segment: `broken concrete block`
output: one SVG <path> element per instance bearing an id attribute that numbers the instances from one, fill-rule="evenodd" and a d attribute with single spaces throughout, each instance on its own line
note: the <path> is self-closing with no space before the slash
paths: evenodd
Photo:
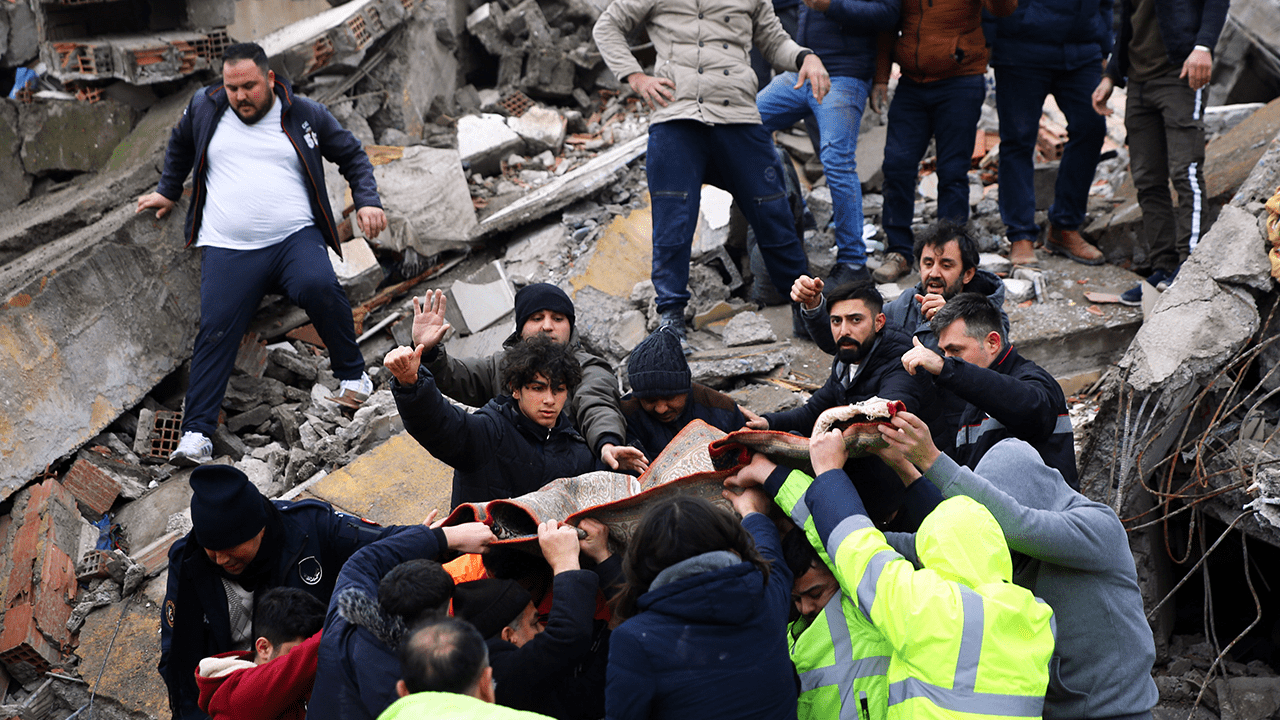
<path id="1" fill-rule="evenodd" d="M 350 303 L 359 303 L 373 296 L 384 277 L 381 267 L 367 241 L 360 236 L 341 244 L 342 252 L 341 258 L 330 248 L 328 248 L 329 258 L 340 283 L 347 293 Z"/>
<path id="2" fill-rule="evenodd" d="M 691 249 L 691 259 L 696 262 L 701 260 L 704 256 L 724 246 L 729 240 L 731 225 L 730 221 L 733 202 L 733 196 L 725 190 L 709 185 L 703 185 L 700 192 L 699 218 Z"/>
<path id="3" fill-rule="evenodd" d="M 723 337 L 726 347 L 735 347 L 776 342 L 778 338 L 767 320 L 755 312 L 747 311 L 731 317 L 724 329 Z"/>
<path id="4" fill-rule="evenodd" d="M 27 64 L 39 54 L 39 34 L 37 26 L 37 18 L 29 3 L 20 2 L 14 3 L 10 2 L 4 5 L 0 10 L 5 17 L 5 28 L 7 32 L 6 51 L 0 54 L 0 67 L 13 68 Z"/>
<path id="5" fill-rule="evenodd" d="M 472 170 L 488 176 L 499 172 L 501 159 L 513 152 L 520 152 L 523 147 L 523 142 L 519 135 L 509 127 L 500 115 L 486 113 L 479 116 L 470 115 L 459 118 L 457 125 L 458 133 L 458 152 L 462 161 L 470 166 Z"/>
<path id="6" fill-rule="evenodd" d="M 26 173 L 20 154 L 22 143 L 21 136 L 17 133 L 19 110 L 15 103 L 0 103 L 0 210 L 7 210 L 26 200 L 29 194 L 32 182 L 31 176 Z M 0 18 L 5 15 L 0 11 Z"/>
<path id="7" fill-rule="evenodd" d="M 299 354 L 293 346 L 287 343 L 278 343 L 269 347 L 270 351 L 269 358 L 272 363 L 306 380 L 314 381 L 317 373 L 317 363 L 314 357 L 309 358 Z"/>
<path id="8" fill-rule="evenodd" d="M 134 111 L 128 106 L 107 99 L 93 104 L 70 101 L 43 101 L 21 105 L 19 112 L 19 129 L 23 141 L 21 156 L 26 173 L 34 175 L 50 172 L 93 172 L 104 166 L 115 148 L 133 129 Z"/>
<path id="9" fill-rule="evenodd" d="M 645 314 L 638 310 L 628 310 L 618 318 L 614 336 L 614 342 L 616 346 L 627 350 L 628 353 L 647 336 L 647 320 Z"/>
<path id="10" fill-rule="evenodd" d="M 247 429 L 257 427 L 271 418 L 271 408 L 266 405 L 260 405 L 242 413 L 228 417 L 226 423 L 228 429 L 234 433 L 239 433 Z"/>
<path id="11" fill-rule="evenodd" d="M 427 134 L 426 119 L 435 115 L 431 110 L 434 104 L 450 101 L 456 91 L 459 74 L 457 42 L 450 29 L 445 9 L 436 14 L 423 4 L 412 12 L 386 47 L 387 59 L 371 69 L 368 79 L 357 85 L 357 92 L 377 91 L 388 87 L 396 90 L 388 94 L 380 109 L 369 117 L 370 126 L 383 132 L 391 129 L 403 131 L 410 138 L 422 138 Z M 407 141 L 387 142 L 382 144 L 406 145 Z"/>
<path id="12" fill-rule="evenodd" d="M 530 154 L 546 151 L 554 153 L 559 152 L 565 138 L 566 120 L 553 109 L 541 106 L 534 106 L 518 117 L 509 117 L 506 121 L 509 127 L 523 139 Z"/>
<path id="13" fill-rule="evenodd" d="M 465 22 L 467 31 L 480 42 L 489 53 L 496 56 L 500 56 L 510 49 L 510 44 L 503 38 L 502 31 L 504 24 L 503 10 L 498 2 L 491 2 L 480 6 L 468 15 Z"/>
<path id="14" fill-rule="evenodd" d="M 234 371 L 252 377 L 261 377 L 265 368 L 267 356 L 266 343 L 257 333 L 249 331 L 241 340 L 234 362 Z"/>
<path id="15" fill-rule="evenodd" d="M 1233 677 L 1218 680 L 1215 685 L 1220 713 L 1222 720 L 1264 720 L 1273 716 L 1280 708 L 1280 677 Z"/>
<path id="16" fill-rule="evenodd" d="M 514 310 L 515 295 L 499 261 L 495 261 L 483 270 L 469 278 L 467 282 L 455 281 L 448 290 L 449 300 L 446 311 L 450 321 L 462 334 L 469 334 L 483 330 Z"/>
<path id="17" fill-rule="evenodd" d="M 476 231 L 477 223 L 459 152 L 454 149 L 414 146 L 403 148 L 401 155 L 375 167 L 374 171 L 383 205 L 388 215 L 389 229 L 371 242 L 384 249 L 398 251 L 412 249 L 424 257 L 432 257 L 442 252 L 466 247 L 466 242 Z M 496 123 L 506 132 L 513 134 L 500 120 Z"/>
<path id="18" fill-rule="evenodd" d="M 1059 161 L 1050 161 L 1052 162 L 1036 163 L 1033 172 L 1033 179 L 1035 191 L 1036 210 L 1046 210 L 1053 204 L 1058 174 Z"/>
<path id="19" fill-rule="evenodd" d="M 569 235 L 569 229 L 560 223 L 554 223 L 517 235 L 514 241 L 507 247 L 504 259 L 507 276 L 514 282 L 523 285 L 546 280 L 548 270 L 560 267 Z"/>
<path id="20" fill-rule="evenodd" d="M 698 353 L 688 359 L 694 381 L 713 387 L 724 387 L 736 379 L 745 376 L 764 374 L 779 366 L 790 362 L 794 358 L 795 350 L 789 343 L 775 343 L 747 348 L 734 348 Z"/>
<path id="21" fill-rule="evenodd" d="M 887 136 L 887 125 L 877 125 L 860 134 L 857 144 L 856 153 L 856 166 L 859 179 L 865 192 L 879 192 L 883 187 L 884 180 L 882 167 L 884 158 L 884 152 Z"/>
<path id="22" fill-rule="evenodd" d="M 936 172 L 929 172 L 921 177 L 917 186 L 917 192 L 919 196 L 927 200 L 937 200 L 938 188 L 939 181 Z"/>
<path id="23" fill-rule="evenodd" d="M 1015 278 L 1004 278 L 1003 282 L 1005 286 L 1005 296 L 1006 302 L 1010 302 L 1015 304 L 1034 299 L 1035 295 L 1034 283 L 1028 280 Z"/>
<path id="24" fill-rule="evenodd" d="M 1265 237 L 1260 230 L 1257 218 L 1243 209 L 1230 205 L 1224 207 L 1213 225 L 1197 245 L 1192 255 L 1211 269 L 1212 277 L 1219 282 L 1245 286 L 1268 293 L 1273 287 L 1266 251 Z"/>
<path id="25" fill-rule="evenodd" d="M 1007 257 L 994 253 L 979 253 L 979 265 L 980 269 L 986 270 L 998 275 L 1007 275 L 1012 269 L 1012 265 Z"/>
<path id="26" fill-rule="evenodd" d="M 750 310 L 752 305 L 745 303 L 730 303 L 726 300 L 715 303 L 705 310 L 694 315 L 692 324 L 694 328 L 699 330 L 714 322 L 730 318 L 736 315 Z"/>
<path id="27" fill-rule="evenodd" d="M 559 99 L 571 98 L 575 86 L 575 65 L 563 52 L 555 48 L 532 48 L 528 51 L 524 66 L 524 75 L 520 84 L 528 93 Z M 527 4 L 534 0 L 526 0 Z"/>
<path id="28" fill-rule="evenodd" d="M 592 286 L 579 288 L 573 295 L 576 312 L 575 329 L 587 343 L 607 353 L 617 356 L 627 355 L 632 348 L 624 346 L 616 332 L 618 320 L 623 314 L 631 309 L 627 300 L 604 292 Z"/>
<path id="29" fill-rule="evenodd" d="M 296 80 L 303 78 L 329 65 L 336 58 L 348 56 L 363 50 L 402 21 L 405 17 L 406 7 L 400 0 L 352 0 L 343 5 L 321 12 L 279 29 L 257 40 L 272 61 L 273 68 Z"/>

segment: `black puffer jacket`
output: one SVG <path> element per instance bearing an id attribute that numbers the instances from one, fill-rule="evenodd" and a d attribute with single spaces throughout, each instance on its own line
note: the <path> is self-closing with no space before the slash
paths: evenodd
<path id="1" fill-rule="evenodd" d="M 558 478 L 575 476 L 597 469 L 596 457 L 563 411 L 555 426 L 549 430 L 524 417 L 511 396 L 496 397 L 474 413 L 468 413 L 445 399 L 427 368 L 421 365 L 417 382 L 410 387 L 393 382 L 393 395 L 406 430 L 433 455 L 455 469 L 451 505 L 515 497 L 531 492 Z"/>

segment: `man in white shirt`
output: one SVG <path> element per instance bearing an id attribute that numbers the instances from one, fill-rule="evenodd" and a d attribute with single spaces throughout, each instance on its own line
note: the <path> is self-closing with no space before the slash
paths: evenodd
<path id="1" fill-rule="evenodd" d="M 199 90 L 171 135 L 158 191 L 139 197 L 137 212 L 153 208 L 162 219 L 182 195 L 185 176 L 195 168 L 185 231 L 187 243 L 202 248 L 201 323 L 195 342 L 179 447 L 169 457 L 175 465 L 199 465 L 212 459 L 212 436 L 239 345 L 264 294 L 279 291 L 305 309 L 329 352 L 332 372 L 341 382 L 340 394 L 352 402 L 362 401 L 373 388 L 356 341 L 350 305 L 327 257 L 326 243 L 340 253 L 337 228 L 325 191 L 322 158 L 336 163 L 351 186 L 359 226 L 368 238 L 376 237 L 386 226 L 371 166 L 362 146 L 322 105 L 294 95 L 288 82 L 275 76 L 260 45 L 246 43 L 229 46 L 224 54 L 223 83 Z"/>

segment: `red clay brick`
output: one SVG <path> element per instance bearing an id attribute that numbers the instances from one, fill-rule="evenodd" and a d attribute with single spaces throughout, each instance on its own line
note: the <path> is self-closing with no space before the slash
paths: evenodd
<path id="1" fill-rule="evenodd" d="M 69 470 L 62 483 L 82 505 L 98 514 L 106 513 L 115 501 L 121 490 L 120 485 L 111 477 L 96 466 L 82 459 L 78 459 Z"/>
<path id="2" fill-rule="evenodd" d="M 23 661 L 30 663 L 39 672 L 48 672 L 51 663 L 60 661 L 60 652 L 47 642 L 36 626 L 30 605 L 20 605 L 7 610 L 3 619 L 3 628 L 0 632 L 0 661 L 7 665 Z"/>
<path id="3" fill-rule="evenodd" d="M 65 644 L 70 638 L 65 626 L 72 609 L 68 602 L 76 596 L 76 583 L 73 561 L 58 548 L 48 543 L 44 549 L 44 556 L 41 568 L 41 580 L 34 593 L 33 612 L 37 626 L 46 636 L 60 644 Z"/>

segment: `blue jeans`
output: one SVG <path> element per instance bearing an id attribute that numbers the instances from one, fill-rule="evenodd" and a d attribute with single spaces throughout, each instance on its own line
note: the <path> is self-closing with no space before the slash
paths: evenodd
<path id="1" fill-rule="evenodd" d="M 349 301 L 332 268 L 323 236 L 315 226 L 308 226 L 273 246 L 254 250 L 233 250 L 211 247 L 202 248 L 201 277 L 201 321 L 195 342 L 183 419 L 183 430 L 211 436 L 216 428 L 218 416 L 240 343 L 265 293 L 278 290 L 306 311 L 329 351 L 332 373 L 340 379 L 359 379 L 364 370 L 364 360 L 357 344 Z"/>
<path id="2" fill-rule="evenodd" d="M 701 187 L 705 182 L 729 191 L 755 233 L 773 283 L 780 292 L 788 295 L 794 279 L 808 272 L 808 263 L 785 192 L 782 168 L 770 135 L 758 124 L 709 125 L 693 120 L 672 120 L 651 125 L 646 166 L 653 220 L 652 280 L 656 290 L 658 310 L 664 313 L 684 308 L 689 301 L 688 280 L 692 238 L 697 226 Z"/>
<path id="3" fill-rule="evenodd" d="M 919 163 L 926 151 L 931 137 L 936 139 L 938 190 L 938 217 L 964 223 L 969 217 L 969 173 L 976 129 L 985 95 L 985 80 L 983 75 L 967 75 L 924 83 L 916 83 L 904 77 L 900 80 L 889 108 L 886 141 L 883 164 L 883 225 L 887 238 L 887 250 L 899 253 L 909 259 L 913 257 L 914 236 L 911 228 Z"/>
<path id="4" fill-rule="evenodd" d="M 811 113 L 817 119 L 821 140 L 819 154 L 831 193 L 837 250 L 837 262 L 854 265 L 865 265 L 866 251 L 862 236 L 863 218 L 861 185 L 856 171 L 856 149 L 862 116 L 870 90 L 870 81 L 851 77 L 831 77 L 832 88 L 820 104 L 814 99 L 810 84 L 794 90 L 798 73 L 788 72 L 778 76 L 756 96 L 764 128 L 768 132 L 791 126 Z"/>
<path id="5" fill-rule="evenodd" d="M 1058 229 L 1078 230 L 1085 220 L 1088 198 L 1106 131 L 1105 120 L 1093 110 L 1091 97 L 1101 78 L 1101 66 L 1095 63 L 1069 70 L 1003 65 L 995 67 L 1000 135 L 1000 181 L 999 206 L 1010 240 L 1031 239 L 1040 231 L 1035 223 L 1034 154 L 1044 99 L 1051 93 L 1067 119 L 1069 136 L 1059 166 L 1053 204 L 1048 213 L 1049 221 Z"/>

